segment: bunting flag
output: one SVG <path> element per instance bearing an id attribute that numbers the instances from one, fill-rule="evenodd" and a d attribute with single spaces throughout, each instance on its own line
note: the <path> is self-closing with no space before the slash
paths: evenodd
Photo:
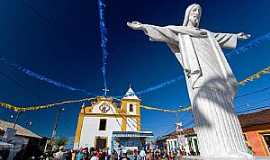
<path id="1" fill-rule="evenodd" d="M 171 84 L 176 82 L 177 81 L 184 79 L 184 76 L 182 75 L 174 79 L 172 79 L 170 80 L 157 85 L 143 90 L 136 92 L 137 95 L 140 95 L 150 92 L 157 90 Z"/>
<path id="2" fill-rule="evenodd" d="M 48 109 L 59 106 L 67 104 L 77 103 L 89 101 L 90 101 L 96 98 L 83 98 L 85 99 L 74 100 L 70 100 L 54 103 L 42 105 L 30 106 L 17 106 L 9 104 L 4 102 L 0 102 L 0 107 L 1 107 L 18 112 L 33 111 L 44 109 Z M 182 112 L 191 111 L 191 107 L 192 108 L 190 105 L 186 107 L 182 107 L 178 109 L 174 110 L 166 109 L 155 107 L 143 105 L 141 105 L 141 108 L 149 110 L 164 112 L 171 112 L 169 113 Z M 249 82 L 259 79 L 262 76 L 270 73 L 270 66 L 254 74 L 239 82 L 239 85 L 245 85 Z M 122 100 L 121 99 L 113 97 L 115 98 L 113 99 L 120 100 Z"/>
<path id="3" fill-rule="evenodd" d="M 156 107 L 153 107 L 142 105 L 141 108 L 148 110 L 158 111 L 163 112 L 167 112 L 171 113 L 182 112 L 190 111 L 191 110 L 191 106 L 183 107 L 181 107 L 178 109 L 173 110 L 169 109 L 164 109 Z"/>
<path id="4" fill-rule="evenodd" d="M 17 106 L 9 104 L 4 102 L 0 102 L 0 106 L 4 108 L 12 110 L 16 112 L 18 112 L 33 111 L 45 109 L 49 109 L 55 107 L 67 104 L 79 103 L 93 100 L 94 99 L 96 98 L 83 98 L 85 99 L 74 100 L 70 100 L 59 102 L 48 104 L 42 105 L 26 106 Z"/>
<path id="5" fill-rule="evenodd" d="M 246 85 L 247 83 L 258 79 L 262 77 L 260 76 L 266 75 L 264 74 L 269 74 L 270 72 L 270 66 L 266 68 L 252 75 L 251 75 L 245 79 L 239 82 L 239 85 Z"/>
<path id="6" fill-rule="evenodd" d="M 2 62 L 7 65 L 8 65 L 13 68 L 19 71 L 20 71 L 26 75 L 33 78 L 37 79 L 41 81 L 44 81 L 48 83 L 57 87 L 67 89 L 71 91 L 77 91 L 85 94 L 88 95 L 94 96 L 95 94 L 89 92 L 84 89 L 82 89 L 76 88 L 66 84 L 62 83 L 58 81 L 56 81 L 45 76 L 35 72 L 18 64 L 12 63 L 8 61 L 7 60 L 6 58 L 2 57 L 0 57 L 0 62 Z"/>

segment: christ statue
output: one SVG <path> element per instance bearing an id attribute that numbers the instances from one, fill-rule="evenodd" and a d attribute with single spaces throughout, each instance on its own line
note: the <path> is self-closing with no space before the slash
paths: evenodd
<path id="1" fill-rule="evenodd" d="M 151 41 L 165 42 L 174 54 L 181 65 L 184 71 L 188 92 L 191 103 L 195 121 L 195 129 L 198 139 L 200 153 L 202 157 L 225 158 L 249 159 L 252 156 L 247 153 L 247 148 L 242 133 L 241 127 L 237 115 L 234 110 L 233 103 L 237 87 L 237 81 L 227 61 L 221 48 L 235 48 L 237 44 L 237 40 L 245 40 L 251 36 L 242 32 L 237 34 L 231 33 L 216 33 L 199 27 L 202 11 L 200 5 L 196 4 L 192 4 L 186 9 L 184 21 L 182 26 L 177 26 L 171 25 L 162 27 L 153 25 L 143 24 L 137 21 L 127 22 L 127 25 L 134 30 L 142 30 L 148 36 Z"/>

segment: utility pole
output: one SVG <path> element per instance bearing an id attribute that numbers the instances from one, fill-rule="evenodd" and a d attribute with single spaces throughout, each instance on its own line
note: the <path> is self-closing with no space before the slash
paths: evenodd
<path id="1" fill-rule="evenodd" d="M 20 111 L 16 111 L 17 115 L 16 113 L 16 117 L 13 122 L 13 129 L 15 129 L 16 125 L 17 122 L 21 113 Z"/>
<path id="2" fill-rule="evenodd" d="M 58 126 L 59 121 L 61 113 L 62 112 L 64 111 L 64 108 L 62 108 L 57 111 L 53 127 L 52 134 L 50 140 L 50 144 L 52 145 L 52 149 L 54 149 L 55 143 L 54 141 L 56 137 L 56 133 Z M 44 152 L 46 152 L 48 145 L 48 140 L 45 146 Z"/>
<path id="3" fill-rule="evenodd" d="M 51 139 L 55 139 L 56 135 L 56 132 L 58 125 L 61 112 L 62 111 L 64 111 L 64 108 L 60 108 L 62 109 L 59 109 L 57 113 L 55 118 L 54 125 L 51 137 Z"/>

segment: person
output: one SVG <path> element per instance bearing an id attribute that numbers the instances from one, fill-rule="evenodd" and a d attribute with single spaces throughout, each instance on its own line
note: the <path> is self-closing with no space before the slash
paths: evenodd
<path id="1" fill-rule="evenodd" d="M 111 158 L 110 149 L 108 148 L 106 148 L 105 152 L 104 150 L 105 154 L 105 160 L 111 160 Z"/>
<path id="2" fill-rule="evenodd" d="M 54 160 L 65 160 L 66 156 L 66 151 L 65 153 L 64 149 L 65 151 L 64 146 L 60 146 L 59 149 L 59 151 L 55 153 L 54 152 L 53 158 L 54 156 Z"/>
<path id="3" fill-rule="evenodd" d="M 82 147 L 79 151 L 78 150 L 75 156 L 75 160 L 83 160 L 84 155 L 82 151 Z"/>
<path id="4" fill-rule="evenodd" d="M 130 157 L 129 159 L 126 152 L 123 152 L 123 154 L 120 160 L 130 160 Z"/>
<path id="5" fill-rule="evenodd" d="M 104 150 L 102 151 L 100 151 L 100 153 L 99 160 L 105 160 L 106 156 L 106 154 Z"/>
<path id="6" fill-rule="evenodd" d="M 98 153 L 96 150 L 93 152 L 93 154 L 90 160 L 99 160 Z"/>
<path id="7" fill-rule="evenodd" d="M 86 147 L 82 149 L 83 156 L 83 160 L 89 160 L 90 157 L 89 156 L 88 148 Z"/>
<path id="8" fill-rule="evenodd" d="M 78 150 L 73 150 L 75 149 L 71 150 L 72 155 L 71 159 L 74 160 L 76 160 L 76 155 L 78 152 Z"/>
<path id="9" fill-rule="evenodd" d="M 89 152 L 90 156 L 91 158 L 93 154 L 93 153 L 96 149 L 93 147 L 90 148 L 90 154 Z"/>
<path id="10" fill-rule="evenodd" d="M 134 160 L 138 160 L 138 150 L 136 149 L 134 149 L 133 154 Z"/>
<path id="11" fill-rule="evenodd" d="M 167 156 L 167 159 L 169 160 L 173 160 L 173 155 L 171 151 L 170 151 Z"/>
<path id="12" fill-rule="evenodd" d="M 72 160 L 72 158 L 73 150 L 69 150 L 66 154 L 66 160 Z"/>
<path id="13" fill-rule="evenodd" d="M 118 160 L 118 155 L 116 151 L 114 149 L 111 156 L 111 160 Z"/>
<path id="14" fill-rule="evenodd" d="M 165 152 L 164 151 L 161 155 L 161 160 L 168 160 L 168 159 Z"/>
<path id="15" fill-rule="evenodd" d="M 141 149 L 140 153 L 139 154 L 141 160 L 146 160 L 146 154 L 144 149 Z"/>
<path id="16" fill-rule="evenodd" d="M 152 157 L 151 150 L 147 150 L 146 153 L 146 160 L 152 160 Z"/>

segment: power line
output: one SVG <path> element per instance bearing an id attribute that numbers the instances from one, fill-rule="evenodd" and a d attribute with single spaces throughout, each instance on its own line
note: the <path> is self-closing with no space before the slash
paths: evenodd
<path id="1" fill-rule="evenodd" d="M 238 96 L 237 95 L 235 99 L 247 96 L 251 95 L 262 92 L 266 91 L 270 89 L 270 86 L 264 88 L 251 92 L 249 92 Z"/>
<path id="2" fill-rule="evenodd" d="M 39 97 L 35 94 L 32 94 L 29 90 L 28 88 L 27 88 L 18 81 L 12 77 L 0 71 L 0 76 L 1 74 L 3 78 L 4 77 L 9 80 L 13 82 L 15 84 L 20 88 L 21 88 L 25 91 L 29 93 L 29 95 L 30 95 L 37 99 L 38 101 Z"/>
<path id="3" fill-rule="evenodd" d="M 228 57 L 233 54 L 238 54 L 236 55 L 247 52 L 248 50 L 256 47 L 260 45 L 262 42 L 270 40 L 270 32 L 254 39 L 251 41 L 250 41 L 246 44 L 237 48 L 230 52 L 226 54 L 224 54 Z"/>
<path id="4" fill-rule="evenodd" d="M 41 19 L 42 19 L 42 21 L 46 23 L 48 25 L 52 24 L 51 23 L 50 19 L 44 16 L 32 5 L 26 0 L 17 0 L 21 2 L 28 8 L 37 16 Z"/>
<path id="5" fill-rule="evenodd" d="M 270 100 L 269 96 L 268 98 L 266 98 L 262 100 L 258 103 L 257 104 L 255 107 L 259 106 L 259 105 L 264 103 Z M 241 105 L 241 107 L 237 108 L 235 108 L 239 110 L 240 108 L 240 110 L 245 108 L 244 107 L 244 106 L 248 106 L 248 105 Z M 249 106 L 249 107 L 253 107 L 251 106 Z"/>
<path id="6" fill-rule="evenodd" d="M 0 71 L 0 75 L 3 75 L 1 76 L 11 81 L 19 87 L 25 90 L 27 90 L 27 88 L 23 86 L 20 82 L 8 75 Z"/>
<path id="7" fill-rule="evenodd" d="M 259 106 L 261 107 L 256 107 L 251 109 L 239 112 L 236 113 L 241 114 L 243 114 L 248 112 L 255 111 L 261 109 L 266 109 L 270 108 L 270 106 Z"/>

